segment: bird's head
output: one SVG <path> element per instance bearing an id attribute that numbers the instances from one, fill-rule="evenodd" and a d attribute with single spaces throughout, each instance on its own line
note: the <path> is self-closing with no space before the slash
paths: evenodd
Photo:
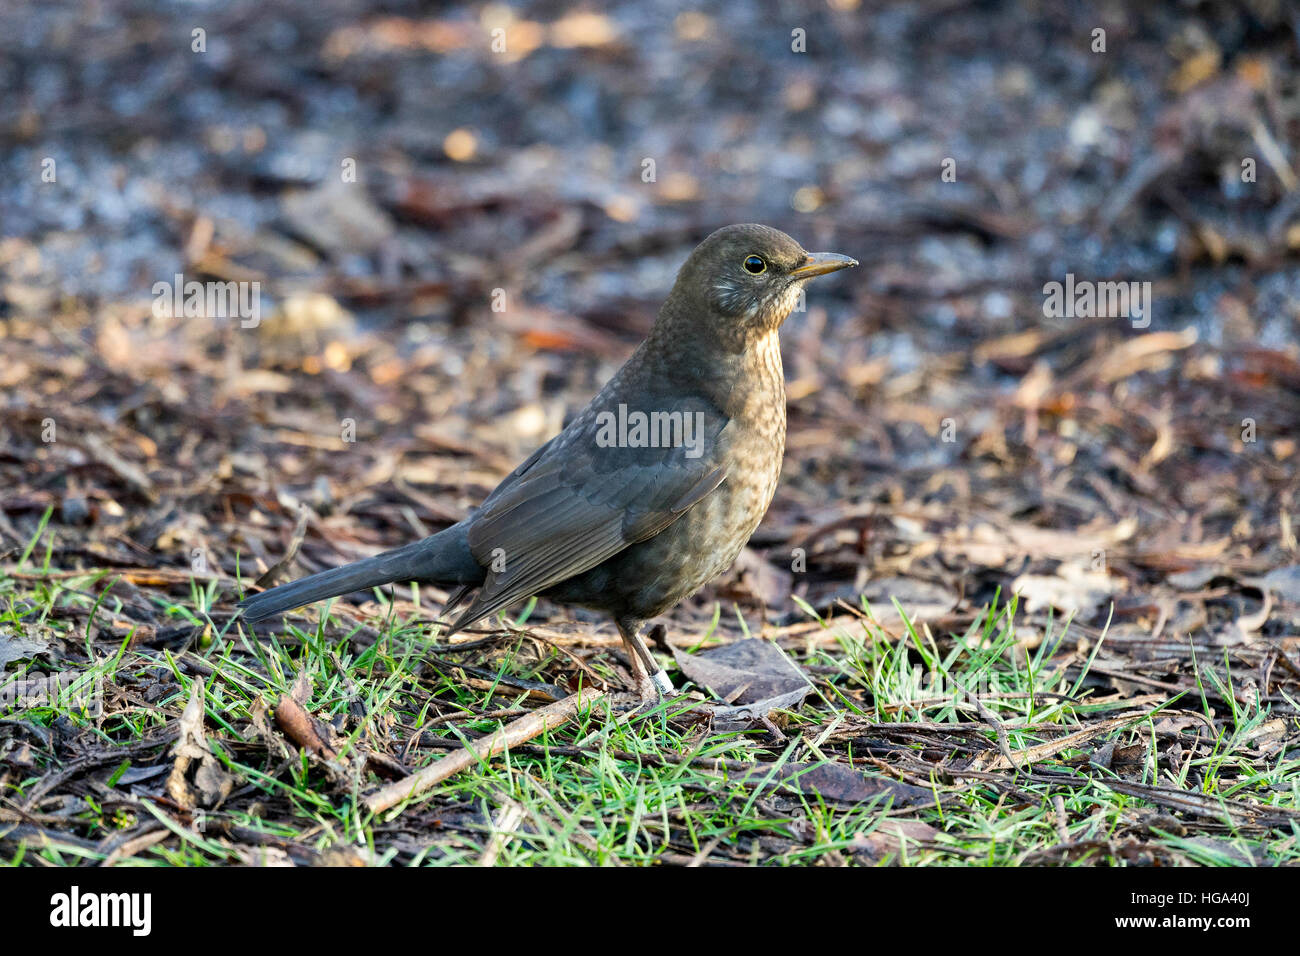
<path id="1" fill-rule="evenodd" d="M 706 311 L 707 321 L 725 324 L 727 331 L 745 336 L 765 334 L 778 328 L 797 305 L 803 284 L 814 277 L 858 265 L 857 260 L 835 253 L 807 253 L 796 240 L 778 230 L 760 224 L 740 224 L 720 228 L 696 247 L 679 272 L 673 297 L 681 299 L 699 321 Z"/>

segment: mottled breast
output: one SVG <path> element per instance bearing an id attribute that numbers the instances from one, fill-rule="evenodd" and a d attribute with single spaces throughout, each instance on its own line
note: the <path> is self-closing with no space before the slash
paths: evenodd
<path id="1" fill-rule="evenodd" d="M 552 588 L 547 594 L 559 601 L 593 606 L 619 616 L 644 620 L 661 614 L 729 567 L 757 527 L 771 503 L 779 479 L 784 449 L 786 422 L 784 380 L 776 331 L 747 354 L 748 374 L 741 376 L 729 399 L 731 419 L 725 457 L 727 476 L 721 485 L 656 536 L 633 545 L 589 571 Z"/>

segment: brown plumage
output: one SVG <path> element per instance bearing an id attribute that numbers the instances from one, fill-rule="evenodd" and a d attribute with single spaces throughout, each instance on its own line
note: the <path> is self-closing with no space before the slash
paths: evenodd
<path id="1" fill-rule="evenodd" d="M 808 254 L 789 236 L 762 225 L 735 225 L 714 232 L 688 257 L 646 340 L 584 410 L 505 479 L 469 517 L 451 528 L 408 546 L 264 592 L 243 601 L 244 618 L 258 620 L 302 604 L 395 581 L 420 580 L 478 591 L 453 626 L 454 631 L 532 595 L 605 611 L 619 624 L 642 696 L 670 686 L 653 661 L 638 633 L 643 623 L 673 606 L 729 566 L 759 523 L 771 501 L 780 472 L 785 436 L 785 396 L 778 332 L 808 278 L 858 264 L 850 258 L 828 253 Z"/>

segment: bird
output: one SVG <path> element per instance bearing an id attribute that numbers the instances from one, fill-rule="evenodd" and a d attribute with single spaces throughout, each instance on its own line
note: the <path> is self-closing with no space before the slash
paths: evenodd
<path id="1" fill-rule="evenodd" d="M 646 702 L 674 692 L 672 683 L 646 646 L 641 628 L 730 567 L 772 502 L 782 465 L 786 430 L 786 402 L 779 333 L 812 278 L 859 265 L 848 255 L 808 252 L 791 236 L 763 224 L 735 224 L 714 231 L 688 255 L 646 338 L 585 408 L 558 433 L 524 460 L 461 522 L 410 544 L 243 598 L 241 617 L 252 623 L 316 601 L 393 583 L 426 582 L 451 591 L 444 614 L 475 594 L 450 627 L 447 636 L 531 596 L 603 612 L 615 622 L 628 657 L 636 697 Z"/>

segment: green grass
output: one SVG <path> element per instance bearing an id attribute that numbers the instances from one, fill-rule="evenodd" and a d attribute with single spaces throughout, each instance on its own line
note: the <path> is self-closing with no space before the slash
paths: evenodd
<path id="1" fill-rule="evenodd" d="M 1300 781 L 1296 719 L 1236 699 L 1230 662 L 1193 662 L 1194 691 L 1174 689 L 1161 700 L 1125 698 L 1088 673 L 1106 640 L 1079 648 L 1067 623 L 1050 623 L 1027 648 L 1014 600 L 989 607 L 960 634 L 940 636 L 906 622 L 895 637 L 873 623 L 870 607 L 782 640 L 782 645 L 814 678 L 814 691 L 798 711 L 779 714 L 772 729 L 717 732 L 689 715 L 691 701 L 678 698 L 631 717 L 604 700 L 579 718 L 377 817 L 361 804 L 385 764 L 415 770 L 539 704 L 518 681 L 556 682 L 581 673 L 567 653 L 518 631 L 466 654 L 428 653 L 440 633 L 426 621 L 391 613 L 367 630 L 334 617 L 258 639 L 230 622 L 217 582 L 194 582 L 180 600 L 175 589 L 145 588 L 162 628 L 179 625 L 190 633 L 169 642 L 111 625 L 129 613 L 110 576 L 43 578 L 26 564 L 22 577 L 0 571 L 0 633 L 48 635 L 46 653 L 11 664 L 4 679 L 59 670 L 102 690 L 102 714 L 70 702 L 3 702 L 0 742 L 0 858 L 11 864 L 213 865 L 279 859 L 415 864 L 560 865 L 683 863 L 790 865 L 845 863 L 923 865 L 1286 863 L 1299 861 Z M 207 742 L 232 788 L 223 803 L 198 813 L 175 803 L 166 792 L 178 719 L 197 681 L 203 682 Z M 851 768 L 886 792 L 857 803 L 829 801 L 810 788 L 779 784 L 780 767 L 824 763 Z M 311 685 L 306 708 L 329 733 L 338 756 L 324 759 L 292 746 L 271 715 L 301 674 Z M 1119 716 L 1123 723 L 1014 770 L 1000 767 L 999 729 L 1012 752 L 1022 752 Z M 595 673 L 619 687 L 616 659 L 606 648 L 572 648 Z M 1087 761 L 1106 743 L 1127 758 L 1106 768 Z M 890 798 L 891 780 L 914 787 L 911 801 Z M 1261 751 L 1260 738 L 1281 733 L 1284 745 Z M 1192 811 L 1169 804 L 1184 796 L 1198 801 Z M 460 662 L 486 671 L 468 682 Z"/>

